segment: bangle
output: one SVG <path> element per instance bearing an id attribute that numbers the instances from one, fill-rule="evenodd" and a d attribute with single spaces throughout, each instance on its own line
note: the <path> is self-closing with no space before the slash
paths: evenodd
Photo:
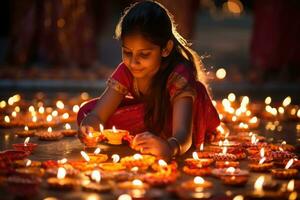
<path id="1" fill-rule="evenodd" d="M 168 144 L 170 141 L 174 141 L 176 143 L 177 147 L 178 148 L 176 153 L 175 156 L 180 155 L 181 155 L 181 146 L 177 138 L 175 137 L 170 137 L 168 140 Z"/>

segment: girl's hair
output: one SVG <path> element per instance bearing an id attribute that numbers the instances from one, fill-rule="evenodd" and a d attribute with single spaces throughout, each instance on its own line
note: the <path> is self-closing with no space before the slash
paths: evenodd
<path id="1" fill-rule="evenodd" d="M 133 4 L 125 10 L 124 14 L 120 19 L 116 27 L 115 34 L 115 38 L 123 40 L 122 39 L 128 35 L 137 33 L 140 34 L 148 40 L 157 45 L 162 49 L 165 48 L 168 41 L 172 39 L 174 46 L 170 54 L 166 58 L 162 58 L 162 63 L 160 68 L 153 78 L 150 88 L 149 94 L 145 98 L 146 103 L 145 112 L 145 123 L 148 129 L 157 133 L 164 133 L 166 128 L 166 120 L 171 113 L 170 106 L 170 97 L 166 86 L 169 76 L 177 64 L 184 63 L 186 67 L 192 67 L 194 74 L 196 80 L 200 81 L 206 86 L 206 81 L 203 64 L 198 54 L 190 48 L 190 44 L 177 32 L 173 17 L 167 9 L 159 3 L 152 1 L 141 1 Z"/>

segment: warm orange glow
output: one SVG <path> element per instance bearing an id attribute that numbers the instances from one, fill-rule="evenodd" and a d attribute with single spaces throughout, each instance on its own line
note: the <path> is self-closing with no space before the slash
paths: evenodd
<path id="1" fill-rule="evenodd" d="M 219 68 L 221 69 L 218 69 L 216 73 L 216 77 L 219 79 L 224 79 L 226 76 L 226 70 L 223 68 Z"/>

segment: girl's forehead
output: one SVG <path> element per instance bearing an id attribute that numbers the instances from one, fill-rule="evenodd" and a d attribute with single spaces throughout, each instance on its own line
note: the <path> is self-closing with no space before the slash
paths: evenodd
<path id="1" fill-rule="evenodd" d="M 122 46 L 131 50 L 150 50 L 159 48 L 159 46 L 155 44 L 145 37 L 143 35 L 139 34 L 129 34 L 131 35 L 124 36 L 122 40 Z"/>

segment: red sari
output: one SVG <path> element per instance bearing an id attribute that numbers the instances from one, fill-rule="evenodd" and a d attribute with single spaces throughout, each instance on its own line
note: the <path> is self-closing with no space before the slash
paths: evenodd
<path id="1" fill-rule="evenodd" d="M 193 73 L 189 68 L 182 64 L 180 64 L 174 68 L 168 79 L 167 86 L 170 96 L 171 106 L 174 99 L 182 97 L 192 97 L 194 101 L 193 110 L 193 144 L 199 146 L 204 140 L 206 134 L 212 134 L 220 122 L 217 112 L 213 105 L 205 87 L 202 83 L 195 80 Z M 136 83 L 134 78 L 128 68 L 122 62 L 113 73 L 107 82 L 108 86 L 123 94 L 125 98 L 119 107 L 106 123 L 104 127 L 112 127 L 114 124 L 117 128 L 129 130 L 132 135 L 142 132 L 147 130 L 144 123 L 144 103 L 139 101 L 139 93 L 135 87 Z M 85 115 L 95 107 L 98 98 L 91 100 L 82 106 L 78 112 L 77 121 L 79 125 Z M 172 136 L 172 112 L 167 120 L 168 124 L 167 123 L 168 131 L 164 134 L 167 138 Z"/>

